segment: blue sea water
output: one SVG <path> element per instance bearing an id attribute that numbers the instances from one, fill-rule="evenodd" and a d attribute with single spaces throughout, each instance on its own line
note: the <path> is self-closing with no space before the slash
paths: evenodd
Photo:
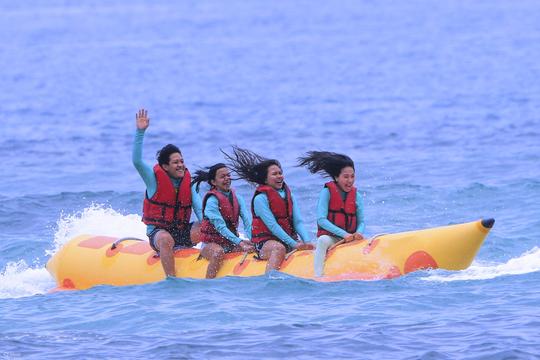
<path id="1" fill-rule="evenodd" d="M 0 187 L 0 359 L 173 358 L 256 358 L 457 359 L 540 359 L 540 4 L 536 1 L 421 1 L 198 1 L 1 1 L 0 6 L 0 84 L 0 158 L 2 165 Z M 118 287 L 101 286 L 84 291 L 52 292 L 55 284 L 45 268 L 46 261 L 65 242 L 79 233 L 145 237 L 140 217 L 144 185 L 131 163 L 135 111 L 147 107 L 152 121 L 145 140 L 145 159 L 150 163 L 156 150 L 168 142 L 179 145 L 191 170 L 223 160 L 219 151 L 235 144 L 281 160 L 311 234 L 315 235 L 315 203 L 324 179 L 294 166 L 297 157 L 314 148 L 345 153 L 356 159 L 357 185 L 365 197 L 366 235 L 411 230 L 494 217 L 497 222 L 470 268 L 462 271 L 423 271 L 389 281 L 318 283 L 276 273 L 263 277 L 208 280 L 176 279 L 140 286 Z M 234 186 L 248 200 L 253 189 L 238 180 Z"/>

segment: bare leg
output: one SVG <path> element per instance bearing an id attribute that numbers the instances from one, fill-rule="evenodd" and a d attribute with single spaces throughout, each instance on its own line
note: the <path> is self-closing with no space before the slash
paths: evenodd
<path id="1" fill-rule="evenodd" d="M 190 235 L 191 242 L 195 245 L 199 243 L 200 241 L 200 224 L 199 222 L 195 222 L 192 226 L 191 228 Z"/>
<path id="2" fill-rule="evenodd" d="M 263 246 L 260 252 L 260 257 L 264 260 L 268 260 L 266 267 L 266 273 L 272 270 L 278 270 L 285 257 L 286 253 L 286 249 L 284 245 L 278 241 L 272 240 L 268 240 Z"/>
<path id="3" fill-rule="evenodd" d="M 168 232 L 164 230 L 160 230 L 156 235 L 155 242 L 157 249 L 158 247 L 161 263 L 163 268 L 166 276 L 175 278 L 176 274 L 173 249 L 174 247 L 174 240 Z"/>
<path id="4" fill-rule="evenodd" d="M 206 278 L 209 279 L 215 278 L 223 262 L 224 253 L 224 249 L 218 244 L 214 243 L 206 243 L 201 251 L 201 256 L 210 261 L 207 269 Z"/>

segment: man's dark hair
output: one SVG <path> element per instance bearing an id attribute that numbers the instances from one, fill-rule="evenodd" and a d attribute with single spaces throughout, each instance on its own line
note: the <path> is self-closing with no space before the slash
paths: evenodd
<path id="1" fill-rule="evenodd" d="M 181 152 L 178 147 L 172 144 L 168 144 L 165 146 L 155 154 L 159 165 L 161 166 L 169 163 L 170 159 L 170 156 L 175 153 L 177 153 L 181 154 Z"/>

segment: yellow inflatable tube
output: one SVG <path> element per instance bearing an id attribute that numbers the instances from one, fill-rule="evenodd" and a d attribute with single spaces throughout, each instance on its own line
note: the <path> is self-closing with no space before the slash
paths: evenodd
<path id="1" fill-rule="evenodd" d="M 453 270 L 462 270 L 470 265 L 493 224 L 493 218 L 473 222 L 414 231 L 383 235 L 367 240 L 356 241 L 338 246 L 327 254 L 325 266 L 325 277 L 316 279 L 322 281 L 336 281 L 349 279 L 370 280 L 394 278 L 419 269 L 434 268 Z M 156 282 L 165 279 L 163 270 L 159 259 L 146 241 L 131 240 L 127 239 L 114 246 L 116 238 L 101 236 L 83 235 L 70 240 L 47 262 L 47 269 L 55 279 L 60 289 L 85 289 L 98 285 L 129 285 Z M 242 253 L 227 254 L 224 263 L 217 276 L 255 276 L 264 274 L 266 262 L 254 259 L 251 253 L 245 258 Z M 199 258 L 199 251 L 195 249 L 177 250 L 174 256 L 178 277 L 205 278 L 208 261 Z M 313 278 L 313 251 L 307 250 L 291 254 L 281 265 L 281 272 L 303 278 Z"/>

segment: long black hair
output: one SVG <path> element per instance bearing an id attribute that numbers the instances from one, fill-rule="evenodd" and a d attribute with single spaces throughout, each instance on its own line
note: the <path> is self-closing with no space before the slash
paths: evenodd
<path id="1" fill-rule="evenodd" d="M 322 151 L 308 151 L 305 156 L 298 158 L 298 166 L 305 166 L 312 174 L 319 173 L 331 177 L 335 180 L 340 174 L 343 168 L 348 167 L 352 167 L 354 171 L 354 163 L 352 159 L 345 155 L 332 152 Z"/>
<path id="2" fill-rule="evenodd" d="M 265 158 L 249 150 L 235 146 L 231 147 L 233 151 L 231 155 L 221 150 L 228 161 L 229 167 L 237 174 L 239 178 L 243 179 L 253 184 L 264 185 L 267 178 L 268 168 L 273 165 L 277 165 L 281 169 L 281 165 L 278 160 Z"/>
<path id="3" fill-rule="evenodd" d="M 218 163 L 211 166 L 204 168 L 207 170 L 200 169 L 196 171 L 192 180 L 191 185 L 196 184 L 196 190 L 198 193 L 201 182 L 206 182 L 212 187 L 211 181 L 216 179 L 215 178 L 218 170 L 222 168 L 227 168 L 226 164 L 222 163 Z"/>

